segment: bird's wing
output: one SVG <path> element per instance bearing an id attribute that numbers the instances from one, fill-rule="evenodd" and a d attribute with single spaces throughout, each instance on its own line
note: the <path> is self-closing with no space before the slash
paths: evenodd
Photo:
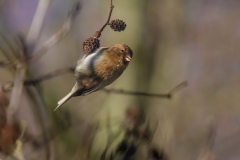
<path id="1" fill-rule="evenodd" d="M 93 86 L 93 87 L 88 89 L 84 91 L 83 91 L 81 95 L 84 96 L 89 94 L 98 90 L 101 83 L 97 84 L 99 85 Z"/>
<path id="2" fill-rule="evenodd" d="M 93 92 L 97 90 L 98 90 L 99 87 L 102 81 L 103 80 L 95 76 L 93 77 L 88 77 L 90 76 L 80 79 L 82 80 L 77 80 L 77 82 L 74 86 L 69 94 L 68 94 L 60 100 L 58 101 L 58 105 L 54 110 L 54 111 L 56 110 L 66 102 L 72 97 L 79 96 L 84 96 Z"/>
<path id="3" fill-rule="evenodd" d="M 84 57 L 85 56 L 88 56 L 92 54 L 99 53 L 107 49 L 107 47 L 101 47 L 99 48 L 98 48 L 89 53 L 85 53 Z"/>
<path id="4" fill-rule="evenodd" d="M 99 48 L 94 52 L 87 54 L 84 55 L 77 63 L 77 65 L 75 69 L 75 75 L 77 78 L 79 74 L 88 74 L 85 72 L 92 72 L 92 67 L 94 66 L 92 66 L 95 60 L 99 58 L 104 52 L 104 51 L 108 49 L 107 47 L 101 47 Z"/>
<path id="5" fill-rule="evenodd" d="M 103 80 L 102 78 L 98 77 L 95 75 L 91 76 L 85 76 L 87 77 L 81 76 L 78 80 L 77 78 L 77 83 L 82 86 L 83 86 L 82 89 L 75 93 L 73 96 L 84 96 L 98 90 Z"/>

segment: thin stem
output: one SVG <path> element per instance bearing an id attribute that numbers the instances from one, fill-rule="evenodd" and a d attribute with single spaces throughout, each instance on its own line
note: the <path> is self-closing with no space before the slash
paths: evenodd
<path id="1" fill-rule="evenodd" d="M 68 18 L 66 20 L 60 29 L 46 41 L 29 57 L 29 60 L 33 61 L 38 59 L 43 56 L 43 55 L 47 53 L 47 51 L 51 48 L 56 44 L 59 42 L 66 36 L 70 29 L 71 28 L 73 19 L 75 18 L 77 14 L 80 10 L 80 5 L 78 1 L 73 7 L 69 14 Z"/>
<path id="2" fill-rule="evenodd" d="M 6 51 L 2 50 L 4 49 L 0 47 L 0 51 L 3 55 L 8 61 L 12 61 L 11 55 L 10 57 L 9 55 Z"/>
<path id="3" fill-rule="evenodd" d="M 185 81 L 181 83 L 175 87 L 169 92 L 165 94 L 157 93 L 152 93 L 142 92 L 132 91 L 128 91 L 120 89 L 107 89 L 105 88 L 101 90 L 108 93 L 110 93 L 122 94 L 126 95 L 143 96 L 148 97 L 165 98 L 169 99 L 172 98 L 173 94 L 175 93 L 184 87 L 188 86 L 187 85 L 187 82 Z"/>
<path id="4" fill-rule="evenodd" d="M 29 46 L 34 48 L 34 46 L 37 41 L 39 37 L 43 26 L 44 20 L 45 17 L 51 0 L 40 0 L 37 7 L 33 20 L 26 39 L 27 43 Z"/>
<path id="5" fill-rule="evenodd" d="M 23 86 L 24 78 L 25 80 L 26 69 L 25 65 L 21 63 L 20 62 L 17 66 L 15 80 L 14 79 L 14 84 L 12 93 L 9 106 L 7 112 L 7 119 L 9 123 L 12 123 L 14 119 L 15 112 L 16 112 L 19 106 L 22 94 Z"/>
<path id="6" fill-rule="evenodd" d="M 161 98 L 165 98 L 169 99 L 178 91 L 183 88 L 187 86 L 187 82 L 185 81 L 174 87 L 170 92 L 163 94 L 165 93 L 152 93 L 142 92 L 134 91 L 130 91 L 119 89 L 107 89 L 105 88 L 101 90 L 107 93 L 111 93 L 127 95 L 140 96 L 150 97 Z M 74 67 L 70 67 L 66 68 L 60 69 L 42 76 L 34 79 L 26 80 L 24 81 L 24 85 L 34 85 L 42 82 L 62 75 L 70 72 L 74 72 Z"/>
<path id="7" fill-rule="evenodd" d="M 171 95 L 173 95 L 175 93 L 188 85 L 187 81 L 185 81 L 181 83 L 172 89 L 169 93 Z"/>
<path id="8" fill-rule="evenodd" d="M 11 52 L 15 57 L 16 59 L 18 57 L 15 50 L 12 48 L 14 48 L 10 42 L 2 32 L 0 32 L 0 35 L 1 37 L 7 45 Z"/>
<path id="9" fill-rule="evenodd" d="M 34 79 L 29 80 L 25 80 L 24 83 L 26 85 L 34 85 L 47 80 L 54 78 L 59 76 L 70 72 L 74 72 L 74 67 L 71 67 L 67 68 L 59 69 L 55 71 L 50 73 Z"/>
<path id="10" fill-rule="evenodd" d="M 110 0 L 110 9 L 107 21 L 105 23 L 100 30 L 95 33 L 95 38 L 99 38 L 100 37 L 102 32 L 108 24 L 109 24 L 112 13 L 114 7 L 112 1 L 113 0 Z"/>
<path id="11" fill-rule="evenodd" d="M 7 68 L 14 67 L 14 63 L 6 62 L 0 61 L 0 67 Z"/>
<path id="12" fill-rule="evenodd" d="M 167 93 L 168 94 L 150 93 L 144 92 L 130 91 L 119 89 L 105 89 L 107 88 L 101 90 L 107 93 L 113 93 L 127 95 L 142 96 L 149 97 L 164 98 L 170 99 L 172 96 L 171 94 Z"/>

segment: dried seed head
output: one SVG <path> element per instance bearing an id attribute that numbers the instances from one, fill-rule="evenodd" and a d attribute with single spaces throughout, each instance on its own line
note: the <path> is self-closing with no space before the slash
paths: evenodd
<path id="1" fill-rule="evenodd" d="M 99 39 L 91 37 L 87 39 L 83 42 L 83 46 L 82 46 L 84 54 L 85 53 L 90 53 L 96 49 L 99 48 L 100 44 L 100 43 Z"/>
<path id="2" fill-rule="evenodd" d="M 115 31 L 116 31 L 120 32 L 125 30 L 126 26 L 126 24 L 123 20 L 115 19 L 116 20 L 112 20 L 110 23 L 110 27 Z"/>

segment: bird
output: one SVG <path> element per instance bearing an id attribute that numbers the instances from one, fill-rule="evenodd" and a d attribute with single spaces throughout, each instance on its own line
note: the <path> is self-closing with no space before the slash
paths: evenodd
<path id="1" fill-rule="evenodd" d="M 58 101 L 58 105 L 54 111 L 55 111 L 72 97 L 80 96 L 84 96 L 101 89 L 115 81 L 123 72 L 127 67 L 133 56 L 133 52 L 129 46 L 125 44 L 116 44 L 109 47 L 101 47 L 97 49 L 91 53 L 85 54 L 83 56 L 77 63 L 75 70 L 76 83 L 70 92 L 64 97 Z"/>

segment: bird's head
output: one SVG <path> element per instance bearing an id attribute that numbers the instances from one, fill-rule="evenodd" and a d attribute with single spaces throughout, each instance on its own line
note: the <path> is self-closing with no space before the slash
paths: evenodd
<path id="1" fill-rule="evenodd" d="M 110 58 L 118 61 L 122 63 L 121 64 L 125 66 L 128 65 L 128 64 L 131 60 L 133 56 L 133 53 L 131 49 L 125 44 L 117 44 L 115 45 L 114 45 L 110 47 L 109 48 L 107 52 L 108 52 L 110 57 L 112 57 Z"/>

